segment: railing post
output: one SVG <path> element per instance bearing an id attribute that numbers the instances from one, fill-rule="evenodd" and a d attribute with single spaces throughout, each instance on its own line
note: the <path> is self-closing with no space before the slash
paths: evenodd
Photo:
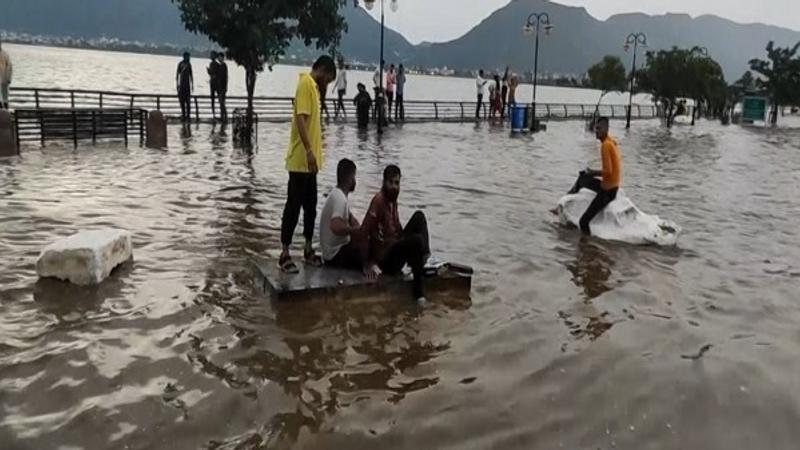
<path id="1" fill-rule="evenodd" d="M 75 107 L 75 95 L 74 91 L 70 91 L 71 107 L 73 110 Z"/>
<path id="2" fill-rule="evenodd" d="M 156 95 L 156 109 L 160 111 L 161 109 L 161 98 L 159 94 L 157 97 Z"/>
<path id="3" fill-rule="evenodd" d="M 616 117 L 615 112 L 614 104 L 610 106 L 611 112 L 611 116 L 612 118 Z"/>
<path id="4" fill-rule="evenodd" d="M 199 111 L 198 100 L 196 96 L 194 96 L 194 100 L 196 117 L 196 122 L 199 123 Z"/>
<path id="5" fill-rule="evenodd" d="M 460 106 L 461 116 L 461 120 L 463 123 L 464 119 L 464 106 L 463 102 L 459 102 Z"/>
<path id="6" fill-rule="evenodd" d="M 96 144 L 96 111 L 91 111 L 92 125 L 92 139 L 93 145 Z"/>
<path id="7" fill-rule="evenodd" d="M 567 105 L 565 104 L 563 105 L 564 109 L 564 117 L 565 119 L 568 118 L 568 112 Z"/>
<path id="8" fill-rule="evenodd" d="M 436 102 L 434 102 L 435 114 L 435 120 L 439 121 L 438 107 L 438 103 Z"/>
<path id="9" fill-rule="evenodd" d="M 581 116 L 584 117 L 585 117 L 585 106 L 583 105 L 581 105 Z"/>
<path id="10" fill-rule="evenodd" d="M 124 122 L 123 129 L 125 146 L 127 147 L 128 145 L 128 117 L 129 111 L 124 111 L 123 124 Z"/>
<path id="11" fill-rule="evenodd" d="M 40 104 L 39 93 L 38 89 L 34 91 L 36 109 L 40 109 Z"/>
<path id="12" fill-rule="evenodd" d="M 551 112 L 550 105 L 548 104 L 546 104 L 547 116 L 548 120 L 551 116 Z M 534 110 L 534 116 L 536 112 Z"/>
<path id="13" fill-rule="evenodd" d="M 75 110 L 72 110 L 72 118 L 73 132 L 73 136 L 74 148 L 77 148 L 78 144 L 77 123 L 77 119 Z"/>
<path id="14" fill-rule="evenodd" d="M 103 94 L 101 91 L 99 94 L 99 108 L 102 109 L 103 107 Z"/>

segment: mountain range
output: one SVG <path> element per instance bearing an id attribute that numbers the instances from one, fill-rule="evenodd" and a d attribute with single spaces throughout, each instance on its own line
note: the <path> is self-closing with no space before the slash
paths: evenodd
<path id="1" fill-rule="evenodd" d="M 516 72 L 529 71 L 533 64 L 533 38 L 522 33 L 526 18 L 530 12 L 547 12 L 554 27 L 551 35 L 540 37 L 540 70 L 544 72 L 582 74 L 592 64 L 607 54 L 621 56 L 627 65 L 630 59 L 623 49 L 623 41 L 629 32 L 646 32 L 650 49 L 702 46 L 721 64 L 728 78 L 736 78 L 747 69 L 747 62 L 754 57 L 764 57 L 766 43 L 771 40 L 784 47 L 800 41 L 800 32 L 762 24 L 742 24 L 711 15 L 693 18 L 684 14 L 649 15 L 638 13 L 614 15 L 603 21 L 594 18 L 584 8 L 567 6 L 545 0 L 514 0 L 496 11 L 461 37 L 448 42 L 413 45 L 398 32 L 386 30 L 386 61 L 431 67 L 497 70 L 509 65 Z M 22 33 L 81 38 L 104 37 L 151 43 L 169 43 L 194 47 L 210 47 L 207 39 L 184 31 L 176 6 L 169 0 L 3 0 L 0 30 Z M 343 38 L 341 50 L 348 58 L 365 62 L 378 62 L 380 25 L 367 12 L 349 4 L 342 10 L 350 28 Z M 296 43 L 291 51 L 313 52 Z"/>

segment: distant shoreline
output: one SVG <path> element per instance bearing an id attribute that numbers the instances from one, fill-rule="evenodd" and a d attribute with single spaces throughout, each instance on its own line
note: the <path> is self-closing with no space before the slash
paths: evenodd
<path id="1" fill-rule="evenodd" d="M 185 51 L 190 51 L 194 55 L 207 54 L 210 50 L 206 48 L 202 49 L 169 45 L 146 47 L 140 45 L 124 44 L 103 46 L 57 42 L 37 42 L 6 37 L 3 41 L 4 43 L 37 47 L 45 47 L 121 53 L 162 56 L 172 56 L 179 57 Z M 557 87 L 586 90 L 597 90 L 590 87 L 579 85 L 571 85 L 558 84 L 554 79 L 539 79 L 536 83 L 540 86 Z M 473 78 L 457 74 L 451 75 L 424 73 L 414 73 L 409 74 L 424 76 L 447 78 L 469 79 Z M 287 60 L 277 63 L 284 66 L 307 67 L 314 61 L 295 61 Z M 358 70 L 372 73 L 372 68 L 358 65 L 350 70 Z M 522 80 L 519 85 L 531 85 L 530 80 Z"/>

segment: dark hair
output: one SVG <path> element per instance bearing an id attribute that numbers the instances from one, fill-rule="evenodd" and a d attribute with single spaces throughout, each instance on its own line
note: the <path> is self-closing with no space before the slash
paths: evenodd
<path id="1" fill-rule="evenodd" d="M 315 62 L 312 67 L 312 70 L 322 70 L 329 74 L 336 75 L 336 66 L 333 58 L 328 55 L 321 55 Z"/>
<path id="2" fill-rule="evenodd" d="M 356 171 L 356 166 L 354 162 L 349 159 L 345 158 L 340 160 L 337 167 L 337 184 L 340 185 L 349 177 L 353 175 Z"/>
<path id="3" fill-rule="evenodd" d="M 184 52 L 183 54 L 183 58 L 187 58 L 190 57 L 190 53 L 188 52 Z"/>
<path id="4" fill-rule="evenodd" d="M 399 167 L 395 165 L 390 165 L 385 168 L 385 169 L 383 173 L 383 180 L 385 181 L 396 176 L 401 178 L 401 171 Z"/>
<path id="5" fill-rule="evenodd" d="M 595 122 L 595 124 L 599 124 L 604 123 L 607 127 L 609 124 L 609 118 L 605 116 L 600 116 L 602 117 L 597 118 Z"/>

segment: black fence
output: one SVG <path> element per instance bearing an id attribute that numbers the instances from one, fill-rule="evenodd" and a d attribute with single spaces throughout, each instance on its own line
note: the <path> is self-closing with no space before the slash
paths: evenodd
<path id="1" fill-rule="evenodd" d="M 11 87 L 10 99 L 11 107 L 23 109 L 93 109 L 160 110 L 167 118 L 177 120 L 181 113 L 177 95 L 165 94 L 130 93 L 84 90 L 47 89 Z M 449 121 L 454 122 L 474 121 L 476 117 L 477 102 L 441 101 L 411 101 L 405 101 L 405 121 L 411 122 Z M 253 101 L 254 110 L 261 122 L 285 122 L 291 119 L 293 108 L 293 99 L 289 97 L 255 97 Z M 566 104 L 536 103 L 536 118 L 551 120 L 589 118 L 595 113 L 596 104 Z M 196 95 L 191 98 L 192 119 L 196 121 L 210 121 L 220 115 L 218 101 L 213 111 L 211 97 L 207 95 Z M 650 119 L 662 116 L 660 109 L 653 105 L 633 105 L 631 113 L 633 118 Z M 599 105 L 599 115 L 621 118 L 627 114 L 627 105 Z M 228 96 L 226 104 L 229 114 L 236 108 L 247 108 L 247 98 L 242 96 Z M 481 119 L 489 119 L 489 104 L 484 104 L 478 114 Z M 350 100 L 345 102 L 351 120 L 355 119 L 355 110 Z M 327 99 L 328 110 L 335 112 L 334 99 Z"/>

